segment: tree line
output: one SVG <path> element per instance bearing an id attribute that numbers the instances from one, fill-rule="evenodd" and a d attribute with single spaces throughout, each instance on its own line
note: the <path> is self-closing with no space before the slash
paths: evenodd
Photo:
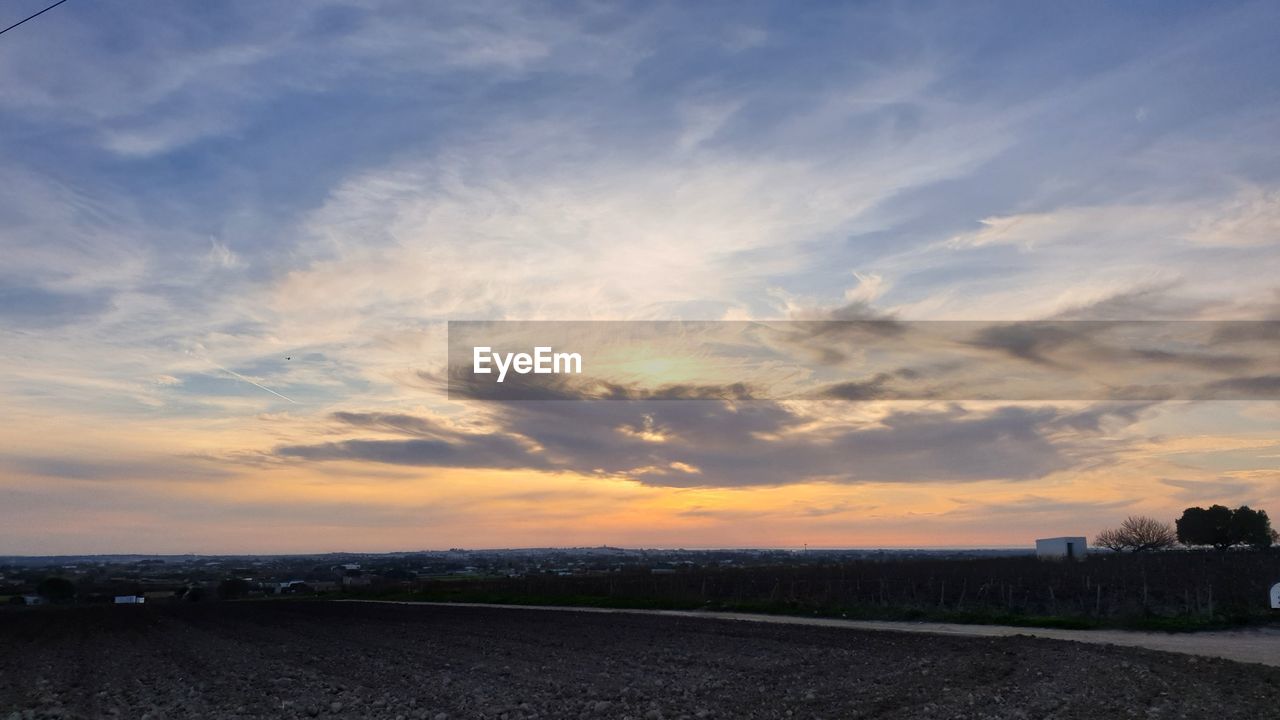
<path id="1" fill-rule="evenodd" d="M 1180 544 L 1189 547 L 1211 547 L 1223 551 L 1241 545 L 1265 551 L 1280 540 L 1277 531 L 1272 528 L 1266 511 L 1242 506 L 1235 509 L 1215 504 L 1208 508 L 1196 507 L 1187 508 L 1173 524 L 1145 516 L 1130 516 L 1117 527 L 1102 531 L 1095 538 L 1094 545 L 1118 551 L 1140 552 L 1163 550 Z"/>
<path id="2" fill-rule="evenodd" d="M 1244 622 L 1269 615 L 1268 590 L 1280 577 L 1280 552 L 1219 552 L 1209 549 L 1189 552 L 1093 553 L 1075 562 L 1046 562 L 1031 555 L 999 557 L 877 557 L 739 567 L 713 565 L 681 567 L 668 574 L 653 574 L 643 566 L 612 572 L 565 576 L 537 574 L 509 578 L 433 579 L 414 582 L 408 597 L 421 600 L 682 609 L 709 609 L 816 614 L 871 619 L 1017 623 L 1040 619 L 1082 628 L 1098 623 L 1147 628 L 1192 629 L 1206 624 Z"/>

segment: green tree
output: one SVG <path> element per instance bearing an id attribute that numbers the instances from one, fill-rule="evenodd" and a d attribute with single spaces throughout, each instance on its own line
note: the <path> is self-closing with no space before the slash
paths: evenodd
<path id="1" fill-rule="evenodd" d="M 1268 515 L 1264 510 L 1254 510 L 1245 505 L 1233 511 L 1231 523 L 1231 537 L 1241 544 L 1246 544 L 1258 549 L 1268 549 L 1273 542 L 1274 532 L 1271 527 Z"/>
<path id="2" fill-rule="evenodd" d="M 1197 545 L 1207 545 L 1224 550 L 1233 544 L 1230 539 L 1231 509 L 1221 505 L 1214 505 L 1207 509 L 1199 507 L 1187 508 L 1176 522 L 1177 536 L 1180 543 L 1190 546 Z"/>
<path id="3" fill-rule="evenodd" d="M 50 602 L 56 603 L 63 602 L 69 602 L 75 598 L 75 585 L 70 580 L 60 577 L 47 577 L 37 585 L 36 592 Z"/>
<path id="4" fill-rule="evenodd" d="M 1207 509 L 1198 507 L 1187 508 L 1176 523 L 1178 541 L 1185 545 L 1212 546 L 1222 551 L 1237 545 L 1246 544 L 1263 550 L 1274 542 L 1275 535 L 1266 512 L 1262 510 L 1254 510 L 1245 505 L 1233 510 L 1221 505 L 1214 505 Z"/>

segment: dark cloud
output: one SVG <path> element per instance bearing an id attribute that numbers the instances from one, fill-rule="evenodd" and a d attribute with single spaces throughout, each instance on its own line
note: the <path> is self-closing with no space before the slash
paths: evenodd
<path id="1" fill-rule="evenodd" d="M 278 457 L 318 461 L 346 460 L 367 461 L 412 466 L 486 468 L 502 469 L 523 468 L 547 468 L 546 464 L 520 443 L 508 437 L 497 435 L 457 437 L 452 441 L 420 439 L 392 440 L 368 440 L 358 439 L 312 445 L 283 446 L 274 451 Z"/>
<path id="2" fill-rule="evenodd" d="M 426 419 L 412 415 L 374 412 L 370 413 L 336 412 L 331 415 L 332 419 L 350 426 L 401 433 L 411 435 L 427 437 L 436 437 L 450 433 L 437 424 Z"/>
<path id="3" fill-rule="evenodd" d="M 1214 338 L 1226 333 L 1253 338 L 1265 337 L 1266 328 L 1253 323 L 1050 321 L 984 325 L 976 330 L 967 344 L 1055 370 L 1055 374 L 1045 377 L 1045 397 L 1052 397 L 1054 381 L 1088 380 L 1086 387 L 1067 390 L 1066 397 L 1085 399 L 1111 399 L 1158 400 L 1180 397 L 1186 399 L 1211 399 L 1252 388 L 1275 396 L 1277 390 L 1260 377 L 1229 378 L 1204 384 L 1204 372 L 1220 375 L 1275 368 L 1279 354 L 1267 352 L 1251 354 L 1213 352 Z M 1186 369 L 1174 383 L 1141 382 L 1142 374 L 1155 379 L 1166 379 L 1162 366 Z M 1118 378 L 1139 373 L 1139 381 L 1109 386 L 1104 380 L 1113 372 Z"/>
<path id="4" fill-rule="evenodd" d="M 331 419 L 348 427 L 402 435 L 393 439 L 355 439 L 310 445 L 294 445 L 278 447 L 271 453 L 276 457 L 318 461 L 339 460 L 367 461 L 410 466 L 495 468 L 547 468 L 546 462 L 527 443 L 511 433 L 476 433 L 447 427 L 426 418 L 397 413 L 339 411 L 331 414 Z"/>
<path id="5" fill-rule="evenodd" d="M 1254 366 L 1256 362 L 1255 358 L 1242 355 L 1230 355 L 1193 352 L 1178 352 L 1159 349 L 1136 349 L 1131 352 L 1135 358 L 1151 363 L 1158 363 L 1210 370 L 1233 371 L 1245 370 Z"/>
<path id="6" fill-rule="evenodd" d="M 1100 403 L 1078 411 L 1068 411 L 1061 413 L 1049 423 L 1049 427 L 1089 433 L 1096 433 L 1104 430 L 1104 424 L 1109 420 L 1126 425 L 1136 422 L 1143 411 L 1155 405 L 1155 402 L 1136 402 L 1134 403 Z"/>
<path id="7" fill-rule="evenodd" d="M 922 387 L 914 388 L 894 383 L 895 380 L 917 381 L 923 379 L 923 374 L 916 369 L 904 368 L 891 373 L 879 373 L 867 380 L 835 383 L 823 387 L 813 394 L 814 398 L 826 400 L 863 401 L 883 399 L 912 400 L 931 399 L 939 396 L 936 390 Z"/>
<path id="8" fill-rule="evenodd" d="M 1159 385 L 1128 384 L 1113 386 L 1108 389 L 1107 399 L 1117 401 L 1160 401 L 1177 399 L 1184 392 L 1184 388 L 1170 385 Z"/>
<path id="9" fill-rule="evenodd" d="M 1136 320 L 1184 320 L 1197 318 L 1220 303 L 1176 296 L 1172 293 L 1180 283 L 1152 285 L 1114 294 L 1101 300 L 1060 312 L 1055 319 L 1072 320 L 1129 321 Z"/>
<path id="10" fill-rule="evenodd" d="M 858 401 L 879 399 L 891 394 L 886 385 L 891 378 L 887 373 L 881 373 L 869 380 L 860 382 L 847 382 L 828 385 L 817 393 L 819 398 Z"/>
<path id="11" fill-rule="evenodd" d="M 831 366 L 841 364 L 856 356 L 861 349 L 887 339 L 898 338 L 908 331 L 909 325 L 862 302 L 855 302 L 828 312 L 823 318 L 795 320 L 783 323 L 766 323 L 762 325 L 776 341 L 813 358 L 817 364 Z"/>
<path id="12" fill-rule="evenodd" d="M 1233 378 L 1207 383 L 1202 388 L 1201 399 L 1256 400 L 1267 400 L 1280 398 L 1280 375 L 1257 376 Z"/>
<path id="13" fill-rule="evenodd" d="M 1018 359 L 1038 364 L 1058 366 L 1059 362 L 1050 358 L 1050 354 L 1069 345 L 1076 345 L 1088 342 L 1088 333 L 1092 324 L 1078 323 L 1051 323 L 1034 322 L 1030 323 L 1006 323 L 983 326 L 976 331 L 969 344 L 981 349 L 998 351 Z"/>
<path id="14" fill-rule="evenodd" d="M 664 385 L 650 392 L 632 390 L 627 399 L 646 400 L 711 400 L 715 399 L 741 401 L 751 400 L 753 396 L 751 386 L 745 383 L 731 383 L 723 385 L 705 384 L 700 385 L 688 384 Z"/>
<path id="15" fill-rule="evenodd" d="M 360 428 L 402 432 L 410 437 L 399 439 L 360 439 L 276 448 L 277 457 L 317 461 L 356 460 L 419 466 L 555 470 L 623 475 L 647 485 L 674 487 L 783 485 L 804 482 L 961 482 L 991 479 L 1029 480 L 1072 467 L 1086 459 L 1094 463 L 1108 450 L 1090 439 L 1109 419 L 1117 424 L 1133 422 L 1143 406 L 1127 404 L 1070 411 L 1052 408 L 1004 407 L 982 412 L 953 406 L 941 411 L 896 411 L 875 422 L 841 424 L 826 416 L 824 429 L 812 429 L 814 421 L 839 405 L 819 404 L 807 406 L 815 415 L 774 402 L 687 401 L 677 403 L 656 401 L 593 402 L 573 401 L 504 404 L 494 419 L 500 429 L 492 434 L 459 433 L 409 416 L 345 412 L 334 418 Z"/>

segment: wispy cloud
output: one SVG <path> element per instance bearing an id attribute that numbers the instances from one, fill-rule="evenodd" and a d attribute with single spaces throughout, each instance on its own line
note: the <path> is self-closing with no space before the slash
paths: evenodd
<path id="1" fill-rule="evenodd" d="M 968 494 L 1003 503 L 1011 490 L 1039 498 L 1103 462 L 1151 493 L 1181 491 L 1154 478 L 1215 482 L 1218 468 L 1180 468 L 1160 450 L 1204 433 L 1206 410 L 1181 407 L 977 406 L 764 403 L 749 411 L 725 402 L 494 407 L 443 400 L 445 319 L 491 319 L 1256 319 L 1279 317 L 1276 154 L 1275 6 L 1169 6 L 1154 16 L 1131 8 L 811 7 L 784 13 L 765 3 L 720 10 L 697 6 L 342 3 L 236 3 L 127 12 L 112 3 L 68 3 L 57 16 L 6 35 L 0 51 L 0 185 L 0 388 L 7 409 L 0 433 L 14 477 L 0 480 L 0 492 L 23 491 L 23 506 L 0 506 L 0 552 L 18 520 L 98 513 L 55 489 L 103 473 L 140 508 L 104 508 L 99 529 L 121 542 L 149 521 L 180 549 L 216 540 L 219 523 L 237 524 L 235 499 L 167 489 L 136 457 L 211 458 L 257 518 L 283 518 L 300 493 L 313 493 L 280 548 L 339 524 L 344 500 L 370 521 L 443 500 L 387 487 L 395 483 L 458 487 L 440 522 L 464 535 L 476 528 L 540 538 L 519 519 L 534 516 L 564 537 L 576 526 L 641 541 L 714 526 L 725 541 L 755 538 L 732 523 L 679 515 L 677 508 L 751 516 L 759 507 L 864 508 L 890 502 L 848 494 L 898 493 L 919 517 L 939 517 L 933 484 L 962 483 Z M 1091 348 L 1086 339 L 1003 337 L 976 351 L 1047 363 L 1076 359 Z M 875 523 L 884 541 L 924 532 L 902 513 L 881 521 L 857 510 L 810 513 L 807 527 L 839 538 L 853 515 Z M 1254 352 L 1260 339 L 1223 340 L 1219 353 L 1132 357 L 1150 367 L 1219 367 Z M 1207 415 L 1237 438 L 1274 435 L 1274 417 L 1223 403 Z M 593 498 L 555 514 L 484 484 L 495 483 Z M 850 342 L 820 335 L 795 342 L 835 369 L 857 355 Z M 872 399 L 905 375 L 836 378 L 833 393 Z M 799 510 L 757 520 L 794 538 Z M 1236 396 L 1275 380 L 1239 367 Z M 1233 473 L 1267 470 L 1263 459 L 1234 458 Z M 393 546 L 412 535 L 398 524 L 377 540 Z M 485 526 L 483 507 L 503 509 L 502 525 Z M 163 517 L 187 511 L 185 531 Z"/>

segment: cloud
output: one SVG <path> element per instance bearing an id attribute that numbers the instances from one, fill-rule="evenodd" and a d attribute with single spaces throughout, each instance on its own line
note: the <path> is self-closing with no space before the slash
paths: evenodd
<path id="1" fill-rule="evenodd" d="M 1067 500 L 1034 495 L 1029 495 L 1011 501 L 1001 502 L 969 502 L 962 498 L 953 499 L 959 506 L 944 513 L 945 516 L 992 517 L 992 516 L 1042 518 L 1046 516 L 1057 516 L 1065 518 L 1076 518 L 1093 516 L 1132 507 L 1140 501 L 1136 499 L 1123 499 L 1107 501 Z"/>
<path id="2" fill-rule="evenodd" d="M 583 401 L 509 403 L 491 417 L 497 428 L 489 434 L 450 432 L 413 418 L 344 413 L 336 418 L 362 428 L 397 429 L 432 439 L 355 440 L 276 448 L 276 456 L 312 461 L 359 460 L 429 467 L 522 468 L 620 476 L 647 485 L 669 487 L 710 487 L 775 486 L 820 481 L 843 483 L 965 482 L 983 480 L 1030 480 L 1104 458 L 1110 450 L 1103 444 L 1090 442 L 1086 434 L 1101 431 L 1104 418 L 1123 425 L 1136 420 L 1139 406 L 1120 406 L 1068 412 L 1045 408 L 1002 407 L 982 413 L 953 406 L 943 411 L 890 411 L 873 422 L 829 424 L 825 430 L 808 430 L 821 416 L 803 412 L 797 407 L 755 401 L 743 403 L 688 400 L 679 402 Z"/>
<path id="3" fill-rule="evenodd" d="M 1189 241 L 1203 245 L 1226 247 L 1241 246 L 1280 245 L 1280 189 L 1251 185 L 1240 190 L 1238 194 L 1215 211 L 1200 219 L 1188 236 Z"/>
<path id="4" fill-rule="evenodd" d="M 1236 377 L 1207 383 L 1203 389 L 1207 397 L 1218 399 L 1253 400 L 1266 399 L 1274 399 L 1280 396 L 1280 375 L 1264 375 L 1262 376 Z"/>
<path id="5" fill-rule="evenodd" d="M 1081 376 L 1128 378 L 1131 395 L 1153 379 L 1163 379 L 1168 383 L 1193 383 L 1206 372 L 1238 376 L 1203 383 L 1210 392 L 1252 385 L 1260 390 L 1267 386 L 1266 378 L 1252 378 L 1240 375 L 1275 366 L 1273 344 L 1266 344 L 1251 354 L 1222 352 L 1216 349 L 1216 342 L 1223 337 L 1244 332 L 1265 333 L 1258 323 L 1213 323 L 1070 321 L 1048 321 L 1031 323 L 979 324 L 968 343 L 974 347 L 993 351 L 1036 365 L 1053 367 L 1062 371 L 1062 377 Z M 1170 377 L 1165 371 L 1169 367 L 1185 370 L 1186 374 Z M 1050 376 L 1044 379 L 1050 384 L 1055 378 Z M 1116 380 L 1107 385 L 1118 387 Z M 1043 392 L 1055 392 L 1051 386 Z"/>
<path id="6" fill-rule="evenodd" d="M 244 266 L 244 261 L 233 251 L 229 247 L 215 239 L 211 239 L 211 247 L 205 260 L 218 269 L 235 269 Z"/>
<path id="7" fill-rule="evenodd" d="M 984 364 L 1015 380 L 1056 363 L 1110 384 L 1114 397 L 1176 397 L 1187 388 L 1234 398 L 1270 389 L 1266 329 L 1225 330 L 1213 352 L 1155 345 L 1125 354 L 1092 337 L 995 334 L 967 347 L 966 364 L 897 362 L 851 374 L 869 337 L 836 320 L 879 320 L 888 333 L 910 320 L 1253 319 L 1277 316 L 1276 188 L 1271 37 L 1278 13 L 1271 5 L 1181 7 L 1161 23 L 1118 4 L 1091 13 L 1008 7 L 953 11 L 936 8 L 827 8 L 816 17 L 742 5 L 731 21 L 688 5 L 411 4 L 378 2 L 279 4 L 231 2 L 121 14 L 108 4 L 85 3 L 30 32 L 6 33 L 0 76 L 5 169 L 1 170 L 0 393 L 7 401 L 0 445 L 25 449 L 24 471 L 49 488 L 77 488 L 100 476 L 147 486 L 128 498 L 155 512 L 134 515 L 117 496 L 104 511 L 115 542 L 155 541 L 187 550 L 239 530 L 238 495 L 277 492 L 275 509 L 245 509 L 284 527 L 276 548 L 330 541 L 347 505 L 398 503 L 393 487 L 430 473 L 459 496 L 453 532 L 502 535 L 531 515 L 527 506 L 491 528 L 468 477 L 518 487 L 531 475 L 644 494 L 660 506 L 722 509 L 716 500 L 672 500 L 695 486 L 753 490 L 884 482 L 903 494 L 916 484 L 1007 482 L 1045 498 L 1065 474 L 1096 463 L 1158 464 L 1160 442 L 1135 439 L 1148 413 L 1065 403 L 1053 408 L 887 404 L 874 399 L 918 385 L 942 398 Z M 443 398 L 445 319 L 713 319 L 732 315 L 746 320 L 812 319 L 812 331 L 770 341 L 815 362 L 832 394 L 863 402 L 758 402 L 760 387 L 698 377 L 643 390 L 622 381 L 590 390 L 620 401 L 496 405 Z M 254 480 L 211 503 L 161 490 L 166 471 L 192 474 L 212 460 L 150 464 L 159 439 L 175 453 L 256 460 Z M 24 527 L 31 537 L 95 517 L 92 503 L 52 492 L 0 507 L 0 528 Z M 1232 433 L 1274 435 L 1274 417 L 1213 405 Z M 297 407 L 217 373 L 212 361 L 306 401 Z M 615 521 L 646 527 L 627 537 L 676 537 L 652 526 L 652 508 Z M 66 444 L 110 434 L 95 456 L 66 450 Z M 367 471 L 370 485 L 303 502 Z M 359 505 L 370 536 L 379 519 L 405 515 Z M 396 546 L 421 536 L 402 528 L 373 542 Z M 591 521 L 556 503 L 562 518 L 561 532 Z M 1180 367 L 1203 373 L 1203 384 L 1167 381 Z M 1160 434 L 1199 432 L 1161 415 Z M 1144 374 L 1097 372 L 1106 359 Z M 849 531 L 847 517 L 832 515 L 832 538 Z M 190 529 L 166 525 L 166 512 L 192 519 Z M 580 388 L 552 387 L 548 398 L 576 397 Z"/>
<path id="8" fill-rule="evenodd" d="M 431 13 L 405 12 L 390 3 L 373 3 L 363 7 L 343 7 L 329 3 L 267 8 L 243 1 L 208 9 L 196 23 L 184 14 L 161 9 L 139 16 L 122 17 L 106 9 L 86 8 L 59 18 L 58 24 L 7 42 L 7 62 L 1 74 L 7 90 L 0 103 L 10 114 L 50 121 L 92 132 L 103 149 L 130 159 L 145 159 L 190 149 L 197 142 L 250 132 L 264 114 L 279 111 L 281 98 L 304 102 L 377 82 L 392 84 L 410 78 L 446 78 L 454 74 L 469 74 L 474 84 L 529 72 L 621 73 L 638 57 L 622 32 L 613 34 L 580 32 L 596 13 L 573 15 L 504 4 L 435 8 Z M 112 48 L 106 37 L 126 43 L 127 52 Z"/>
<path id="9" fill-rule="evenodd" d="M 1176 294 L 1176 289 L 1183 283 L 1175 282 L 1166 282 L 1120 291 L 1084 302 L 1077 306 L 1061 310 L 1055 315 L 1054 319 L 1104 321 L 1163 320 L 1188 320 L 1203 316 L 1211 309 L 1222 306 L 1221 302 L 1181 297 Z"/>
<path id="10" fill-rule="evenodd" d="M 1063 324 L 1040 324 L 1019 323 L 981 327 L 970 342 L 976 347 L 1004 352 L 1015 358 L 1037 364 L 1052 365 L 1058 364 L 1048 356 L 1054 351 L 1070 345 L 1091 344 L 1089 336 L 1091 328 L 1085 325 Z"/>
<path id="11" fill-rule="evenodd" d="M 0 466 L 7 466 L 12 472 L 52 479 L 106 481 L 156 480 L 178 482 L 201 482 L 226 479 L 232 475 L 230 471 L 190 457 L 179 457 L 134 460 L 111 458 L 84 459 L 67 456 L 48 456 L 0 455 Z"/>
<path id="12" fill-rule="evenodd" d="M 1161 190 L 1100 199 L 1095 205 L 1052 204 L 1049 209 L 983 218 L 978 229 L 957 233 L 928 247 L 916 248 L 877 262 L 878 271 L 896 277 L 895 288 L 914 284 L 901 278 L 936 272 L 932 296 L 903 303 L 894 308 L 902 318 L 1033 319 L 1052 316 L 1088 320 L 1221 319 L 1258 319 L 1257 309 L 1274 291 L 1274 283 L 1240 269 L 1247 265 L 1271 268 L 1280 257 L 1265 240 L 1276 189 L 1267 183 L 1189 190 L 1170 180 Z"/>
<path id="13" fill-rule="evenodd" d="M 846 301 L 851 304 L 869 304 L 874 302 L 884 294 L 888 288 L 885 279 L 880 275 L 872 273 L 861 273 L 854 271 L 854 276 L 858 282 L 856 286 L 845 291 L 844 296 Z"/>
<path id="14" fill-rule="evenodd" d="M 362 413 L 340 411 L 332 414 L 330 418 L 348 426 L 371 430 L 377 430 L 428 438 L 444 438 L 453 437 L 457 431 L 452 431 L 429 419 L 405 414 L 380 412 Z"/>
<path id="15" fill-rule="evenodd" d="M 350 440 L 316 445 L 284 446 L 276 449 L 275 454 L 280 457 L 314 461 L 367 461 L 400 465 L 439 467 L 492 468 L 519 468 L 540 469 L 544 467 L 522 444 L 509 439 L 500 438 L 456 439 L 452 441 L 418 439 L 412 440 Z"/>
<path id="16" fill-rule="evenodd" d="M 898 393 L 889 391 L 885 386 L 893 377 L 887 373 L 881 373 L 866 381 L 837 383 L 824 387 L 818 394 L 820 398 L 841 400 L 858 401 L 881 399 L 888 396 L 903 397 Z"/>
<path id="17" fill-rule="evenodd" d="M 1142 204 L 1111 203 L 1106 205 L 1061 207 L 1051 211 L 985 218 L 980 221 L 981 229 L 955 235 L 946 242 L 953 249 L 978 248 L 997 245 L 1013 245 L 1029 252 L 1047 245 L 1070 242 L 1095 245 L 1123 238 L 1147 244 L 1170 244 L 1177 241 L 1224 247 L 1248 247 L 1280 243 L 1280 189 L 1250 184 L 1224 199 Z"/>
<path id="18" fill-rule="evenodd" d="M 518 468 L 542 469 L 548 465 L 531 443 L 505 433 L 470 432 L 459 428 L 451 428 L 427 418 L 391 413 L 361 413 L 341 411 L 332 414 L 331 419 L 349 428 L 378 431 L 402 436 L 409 435 L 411 439 L 355 439 L 317 444 L 284 446 L 274 449 L 274 455 L 281 458 L 314 461 L 368 461 L 399 465 L 442 467 Z"/>
<path id="19" fill-rule="evenodd" d="M 774 513 L 768 511 L 752 510 L 739 510 L 711 508 L 700 506 L 696 506 L 677 512 L 679 517 L 716 520 L 728 522 L 744 522 L 758 519 Z"/>
<path id="20" fill-rule="evenodd" d="M 1247 499 L 1255 497 L 1259 489 L 1257 483 L 1228 477 L 1221 477 L 1216 479 L 1206 480 L 1190 480 L 1170 478 L 1162 478 L 1159 483 L 1176 489 L 1175 498 L 1184 502 L 1205 506 L 1230 502 L 1248 504 Z"/>

